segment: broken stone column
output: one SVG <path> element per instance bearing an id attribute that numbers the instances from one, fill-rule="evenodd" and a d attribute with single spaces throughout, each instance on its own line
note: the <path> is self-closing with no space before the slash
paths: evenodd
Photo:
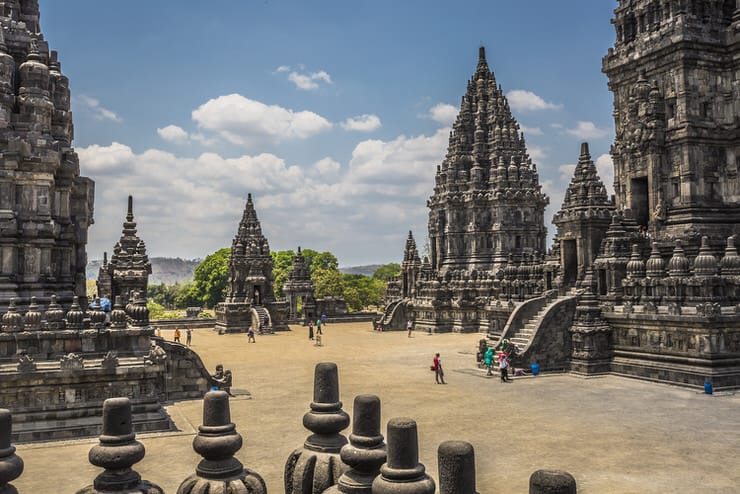
<path id="1" fill-rule="evenodd" d="M 474 448 L 470 443 L 462 441 L 445 441 L 438 448 L 438 460 L 439 494 L 477 494 L 476 487 L 475 462 Z"/>
<path id="2" fill-rule="evenodd" d="M 380 399 L 374 395 L 359 395 L 354 399 L 353 420 L 353 430 L 349 437 L 350 443 L 342 448 L 340 454 L 341 460 L 351 468 L 340 477 L 337 484 L 326 490 L 323 494 L 371 494 L 373 481 L 380 473 L 380 468 L 386 461 L 387 454 L 383 436 L 380 432 Z"/>
<path id="3" fill-rule="evenodd" d="M 434 494 L 436 485 L 433 479 L 425 473 L 425 466 L 418 461 L 418 446 L 417 423 L 411 418 L 393 418 L 388 422 L 387 431 L 387 463 L 380 468 L 381 475 L 374 480 L 372 487 L 372 494 Z"/>
<path id="4" fill-rule="evenodd" d="M 236 431 L 236 427 L 230 418 L 229 395 L 224 391 L 211 391 L 205 395 L 203 405 L 203 423 L 193 441 L 193 449 L 203 457 L 196 468 L 196 472 L 183 481 L 177 491 L 178 494 L 213 493 L 235 493 L 266 494 L 267 490 L 265 483 L 261 476 L 257 473 L 245 468 L 233 455 L 242 448 L 242 436 Z"/>
<path id="5" fill-rule="evenodd" d="M 16 488 L 8 483 L 18 478 L 22 474 L 24 467 L 22 459 L 15 454 L 16 448 L 11 445 L 12 416 L 9 410 L 5 409 L 0 409 L 0 493 L 5 494 L 18 494 Z"/>
<path id="6" fill-rule="evenodd" d="M 529 494 L 577 494 L 576 483 L 574 477 L 567 472 L 557 470 L 553 471 L 549 470 L 539 470 L 530 475 Z"/>
<path id="7" fill-rule="evenodd" d="M 134 493 L 155 494 L 163 494 L 163 490 L 156 485 L 141 479 L 140 475 L 130 467 L 143 459 L 145 455 L 145 448 L 141 443 L 135 440 L 132 421 L 132 408 L 130 400 L 124 397 L 106 399 L 103 405 L 103 430 L 98 444 L 89 451 L 89 460 L 91 464 L 106 469 L 96 477 L 93 484 L 77 491 L 77 494 L 130 494 Z"/>
<path id="8" fill-rule="evenodd" d="M 303 425 L 313 433 L 306 440 L 302 448 L 296 449 L 287 460 L 284 473 L 285 490 L 286 494 L 317 494 L 322 493 L 337 482 L 339 478 L 349 467 L 340 460 L 340 452 L 348 439 L 339 433 L 349 425 L 349 417 L 342 409 L 342 403 L 339 399 L 338 371 L 335 363 L 318 363 L 315 368 L 314 389 L 314 398 L 310 406 L 311 410 L 303 416 Z"/>

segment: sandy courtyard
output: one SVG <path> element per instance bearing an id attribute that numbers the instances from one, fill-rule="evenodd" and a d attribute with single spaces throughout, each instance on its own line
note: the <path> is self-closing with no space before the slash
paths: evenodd
<path id="1" fill-rule="evenodd" d="M 285 460 L 294 448 L 301 446 L 308 433 L 301 422 L 312 398 L 313 369 L 316 362 L 333 361 L 340 367 L 340 392 L 345 410 L 351 415 L 354 395 L 376 393 L 382 400 L 383 429 L 389 417 L 408 416 L 418 421 L 421 461 L 436 478 L 436 448 L 443 440 L 458 439 L 473 443 L 476 453 L 478 489 L 481 493 L 527 493 L 529 474 L 540 468 L 565 469 L 577 479 L 579 493 L 740 493 L 740 394 L 705 395 L 696 391 L 616 377 L 586 379 L 561 374 L 522 378 L 505 385 L 472 365 L 479 335 L 428 335 L 417 332 L 409 339 L 405 333 L 376 333 L 366 324 L 331 324 L 326 328 L 323 347 L 316 347 L 308 340 L 306 328 L 294 327 L 294 332 L 258 337 L 256 344 L 247 344 L 246 335 L 218 335 L 210 331 L 194 331 L 193 345 L 211 370 L 220 362 L 233 371 L 235 390 L 249 390 L 253 399 L 238 397 L 231 401 L 232 419 L 246 441 L 237 458 L 264 477 L 271 493 L 283 492 L 282 475 Z M 98 470 L 86 461 L 94 439 L 18 446 L 18 453 L 26 463 L 24 475 L 13 484 L 22 492 L 71 493 L 91 483 Z M 196 426 L 201 423 L 202 401 L 178 402 L 167 408 L 181 432 L 138 435 L 148 454 L 135 468 L 147 479 L 174 493 L 182 479 L 192 473 L 199 458 L 190 448 Z M 429 368 L 434 352 L 441 352 L 448 385 L 436 385 Z"/>

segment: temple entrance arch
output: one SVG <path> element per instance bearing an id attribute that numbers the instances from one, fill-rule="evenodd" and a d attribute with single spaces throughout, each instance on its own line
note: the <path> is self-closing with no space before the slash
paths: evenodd
<path id="1" fill-rule="evenodd" d="M 578 275 L 578 255 L 577 242 L 574 238 L 573 240 L 563 240 L 561 246 L 561 253 L 562 258 L 561 263 L 563 267 L 563 282 L 565 286 L 572 286 L 576 283 Z"/>

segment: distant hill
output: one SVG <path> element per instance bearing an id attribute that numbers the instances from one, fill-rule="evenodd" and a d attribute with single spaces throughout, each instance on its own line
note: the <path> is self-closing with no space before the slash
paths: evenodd
<path id="1" fill-rule="evenodd" d="M 383 266 L 382 264 L 375 264 L 371 265 L 358 266 L 344 267 L 339 267 L 340 272 L 347 274 L 358 274 L 368 276 L 372 276 L 377 269 Z"/>
<path id="2" fill-rule="evenodd" d="M 178 283 L 182 283 L 193 278 L 194 270 L 200 260 L 187 260 L 179 258 L 172 258 L 157 257 L 149 259 L 152 265 L 152 274 L 149 278 L 149 284 L 157 284 L 164 283 L 168 285 Z M 87 279 L 97 279 L 98 272 L 103 260 L 93 260 L 88 262 L 86 269 L 86 273 Z"/>

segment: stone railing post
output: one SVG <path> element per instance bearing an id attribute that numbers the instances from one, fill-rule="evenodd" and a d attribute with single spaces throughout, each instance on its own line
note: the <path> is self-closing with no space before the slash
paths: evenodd
<path id="1" fill-rule="evenodd" d="M 383 436 L 380 432 L 380 399 L 374 395 L 359 395 L 354 399 L 353 420 L 353 430 L 349 437 L 350 443 L 342 448 L 340 454 L 341 460 L 352 468 L 339 477 L 338 484 L 326 490 L 323 494 L 371 494 L 373 481 L 380 473 L 380 468 L 386 461 L 387 454 Z"/>
<path id="2" fill-rule="evenodd" d="M 439 494 L 477 494 L 476 487 L 475 462 L 474 448 L 470 443 L 462 441 L 445 441 L 438 448 L 438 460 Z"/>
<path id="3" fill-rule="evenodd" d="M 18 494 L 18 490 L 8 483 L 18 478 L 22 474 L 24 467 L 22 459 L 15 454 L 16 448 L 11 445 L 12 416 L 9 410 L 5 409 L 0 409 L 0 493 L 5 494 Z"/>
<path id="4" fill-rule="evenodd" d="M 93 484 L 77 491 L 77 494 L 129 494 L 139 492 L 145 494 L 163 494 L 163 490 L 156 485 L 141 479 L 140 475 L 130 467 L 143 459 L 145 455 L 145 448 L 141 443 L 135 440 L 132 421 L 132 408 L 130 400 L 124 397 L 106 399 L 103 405 L 103 430 L 98 444 L 89 451 L 89 460 L 91 464 L 106 469 L 95 478 Z"/>
<path id="5" fill-rule="evenodd" d="M 241 435 L 236 430 L 235 424 L 231 422 L 230 414 L 229 395 L 224 391 L 211 391 L 205 395 L 203 403 L 203 423 L 193 441 L 193 449 L 203 458 L 196 468 L 196 472 L 183 481 L 177 491 L 178 494 L 213 493 L 235 493 L 266 494 L 267 490 L 265 483 L 260 475 L 244 467 L 233 455 L 241 449 L 243 440 Z"/>
<path id="6" fill-rule="evenodd" d="M 287 460 L 284 472 L 285 494 L 319 494 L 335 484 L 339 478 L 348 468 L 340 459 L 340 451 L 347 442 L 347 438 L 339 433 L 348 426 L 350 421 L 349 417 L 342 409 L 342 403 L 339 399 L 338 371 L 335 363 L 320 363 L 315 366 L 314 389 L 314 398 L 310 406 L 311 410 L 303 416 L 303 425 L 313 433 L 306 440 L 303 447 L 296 449 Z"/>
<path id="7" fill-rule="evenodd" d="M 374 481 L 372 487 L 372 494 L 396 494 L 400 492 L 407 494 L 434 494 L 436 486 L 434 480 L 425 473 L 425 466 L 418 461 L 418 444 L 417 425 L 415 421 L 409 418 L 393 418 L 387 424 L 387 463 L 380 468 L 381 474 Z"/>
<path id="8" fill-rule="evenodd" d="M 577 494 L 576 482 L 572 475 L 567 472 L 563 471 L 537 470 L 530 476 L 529 491 L 530 494 Z"/>

